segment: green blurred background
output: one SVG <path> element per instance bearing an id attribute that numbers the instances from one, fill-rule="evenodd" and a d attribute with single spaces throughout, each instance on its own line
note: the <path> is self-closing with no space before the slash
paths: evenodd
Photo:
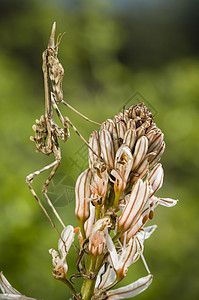
<path id="1" fill-rule="evenodd" d="M 46 300 L 61 300 L 70 298 L 70 294 L 65 286 L 53 279 L 51 274 L 52 266 L 48 249 L 52 247 L 57 248 L 58 238 L 25 184 L 25 176 L 53 161 L 53 157 L 44 157 L 43 153 L 35 153 L 35 145 L 29 141 L 29 136 L 33 134 L 31 127 L 44 111 L 44 99 L 41 52 L 46 48 L 53 20 L 57 22 L 57 33 L 66 31 L 60 45 L 59 58 L 66 71 L 63 84 L 65 100 L 87 116 L 99 122 L 114 116 L 123 106 L 144 101 L 153 113 L 157 124 L 165 134 L 166 148 L 162 161 L 165 172 L 164 185 L 158 195 L 179 199 L 178 205 L 171 209 L 160 207 L 156 208 L 154 220 L 150 224 L 157 224 L 158 228 L 151 238 L 145 242 L 145 256 L 155 280 L 148 290 L 136 299 L 170 299 L 195 300 L 199 298 L 198 217 L 198 173 L 199 161 L 198 157 L 199 143 L 198 123 L 199 103 L 199 44 L 198 40 L 199 18 L 199 2 L 192 0 L 149 0 L 130 1 L 124 0 L 68 1 L 0 0 L 0 201 L 0 268 L 12 284 L 24 294 Z M 77 224 L 74 214 L 74 187 L 76 178 L 87 166 L 87 151 L 81 140 L 71 130 L 71 138 L 66 144 L 62 144 L 62 163 L 58 172 L 49 188 L 51 198 L 66 224 Z M 91 131 L 98 128 L 63 107 L 62 112 L 68 116 L 87 140 Z M 140 261 L 131 267 L 123 284 L 127 284 L 147 274 Z M 47 174 L 43 174 L 34 180 L 34 187 L 42 199 L 41 188 Z M 68 256 L 70 276 L 75 272 L 75 250 Z M 76 279 L 76 283 L 80 286 L 82 280 Z"/>

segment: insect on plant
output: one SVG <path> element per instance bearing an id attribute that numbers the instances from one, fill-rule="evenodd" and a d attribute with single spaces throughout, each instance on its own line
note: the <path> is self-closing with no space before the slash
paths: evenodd
<path id="1" fill-rule="evenodd" d="M 59 236 L 58 251 L 53 248 L 49 249 L 52 259 L 53 269 L 52 274 L 55 279 L 61 281 L 69 288 L 74 300 L 105 300 L 128 299 L 138 295 L 149 287 L 153 278 L 143 254 L 145 241 L 150 237 L 157 227 L 156 225 L 146 226 L 146 223 L 153 219 L 155 208 L 159 205 L 173 208 L 178 201 L 170 198 L 161 198 L 155 195 L 163 183 L 164 171 L 160 160 L 165 148 L 164 135 L 155 123 L 153 115 L 144 103 L 129 106 L 129 108 L 100 124 L 87 118 L 63 100 L 62 82 L 64 74 L 64 70 L 58 59 L 58 48 L 63 34 L 59 34 L 55 44 L 55 29 L 56 25 L 54 22 L 47 48 L 43 53 L 43 67 L 45 98 L 45 112 L 33 127 L 36 136 L 30 138 L 36 143 L 36 152 L 41 152 L 47 156 L 53 153 L 54 161 L 40 169 L 28 175 L 26 181 L 30 190 Z M 66 142 L 70 136 L 69 127 L 73 129 L 88 147 L 88 168 L 81 173 L 77 179 L 75 187 L 75 194 L 76 200 L 75 213 L 79 226 L 75 228 L 71 225 L 65 225 L 53 205 L 48 195 L 48 186 L 59 167 L 61 160 L 61 151 L 59 145 L 59 140 Z M 62 104 L 71 109 L 86 120 L 100 126 L 99 131 L 92 131 L 88 143 L 78 131 L 68 117 L 62 115 L 59 108 Z M 33 178 L 49 169 L 50 173 L 43 185 L 42 192 L 48 204 L 63 227 L 62 233 L 60 234 L 32 186 Z M 127 285 L 115 289 L 116 285 L 124 279 L 130 266 L 135 264 L 141 258 L 148 274 Z M 4 294 L 0 294 L 0 299 L 24 299 L 37 300 L 22 295 L 10 285 L 4 275 L 0 271 L 0 288 Z M 72 244 L 77 252 L 76 265 L 78 273 L 70 275 L 68 271 L 67 257 Z M 72 281 L 82 277 L 81 290 Z M 54 120 L 52 112 L 56 114 L 61 124 L 61 128 Z M 78 241 L 74 241 L 77 234 Z"/>
<path id="2" fill-rule="evenodd" d="M 52 225 L 56 232 L 60 235 L 56 228 L 54 223 L 38 197 L 31 184 L 35 176 L 36 176 L 50 169 L 52 169 L 42 188 L 42 192 L 48 204 L 63 227 L 65 228 L 65 226 L 48 196 L 47 189 L 49 184 L 56 172 L 61 161 L 61 152 L 58 141 L 66 142 L 70 136 L 69 125 L 73 129 L 93 153 L 98 156 L 68 118 L 69 117 L 63 117 L 58 107 L 58 104 L 62 104 L 69 108 L 86 120 L 97 125 L 101 125 L 101 124 L 91 120 L 79 112 L 63 100 L 62 82 L 64 74 L 64 70 L 57 56 L 58 54 L 58 47 L 63 36 L 63 34 L 59 34 L 55 44 L 55 37 L 56 23 L 54 21 L 47 49 L 43 53 L 43 65 L 42 67 L 44 79 L 45 101 L 45 114 L 40 117 L 32 127 L 35 133 L 35 137 L 31 136 L 30 140 L 35 142 L 37 152 L 41 152 L 48 156 L 53 153 L 55 160 L 46 166 L 30 174 L 26 178 L 26 182 L 32 193 Z M 56 113 L 61 123 L 63 128 L 60 128 L 53 119 L 53 108 Z"/>
<path id="3" fill-rule="evenodd" d="M 153 115 L 144 103 L 129 106 L 129 108 L 100 124 L 89 119 L 77 111 L 63 100 L 62 82 L 64 70 L 58 59 L 58 48 L 63 34 L 59 34 L 55 44 L 55 22 L 52 29 L 47 49 L 43 53 L 43 66 L 45 97 L 45 114 L 32 126 L 36 136 L 30 139 L 36 143 L 36 151 L 47 155 L 54 154 L 54 161 L 41 169 L 30 174 L 26 177 L 26 181 L 33 195 L 39 204 L 59 236 L 58 251 L 52 248 L 48 251 L 52 257 L 53 269 L 52 273 L 54 278 L 63 282 L 70 290 L 73 296 L 73 300 L 111 300 L 132 298 L 145 290 L 151 284 L 153 277 L 149 269 L 143 254 L 145 239 L 149 238 L 157 226 L 144 226 L 154 217 L 154 210 L 159 204 L 170 208 L 178 203 L 175 199 L 155 197 L 155 193 L 162 187 L 164 174 L 163 168 L 159 161 L 165 149 L 164 135 L 155 123 Z M 59 145 L 59 139 L 65 143 L 70 136 L 69 127 L 73 129 L 88 147 L 88 153 L 89 167 L 80 174 L 76 182 L 75 189 L 76 204 L 75 215 L 80 226 L 75 228 L 71 225 L 65 226 L 49 198 L 47 192 L 48 186 L 59 166 L 61 159 L 61 151 Z M 90 136 L 88 144 L 68 118 L 63 116 L 58 106 L 62 104 L 71 109 L 86 120 L 101 126 L 99 131 L 93 131 Z M 52 170 L 43 185 L 42 191 L 46 200 L 64 229 L 60 235 L 52 220 L 31 185 L 34 177 L 48 170 Z M 129 267 L 136 262 L 141 258 L 146 269 L 147 275 L 121 288 L 113 289 L 126 275 Z M 76 265 L 78 273 L 74 274 L 68 278 L 68 265 L 66 259 L 72 244 L 75 248 L 77 255 Z M 77 291 L 73 281 L 77 278 L 82 278 L 81 290 Z M 63 127 L 58 126 L 52 117 L 54 110 Z M 79 247 L 75 245 L 74 240 L 76 234 L 78 235 Z M 5 291 L 5 283 L 2 287 Z"/>

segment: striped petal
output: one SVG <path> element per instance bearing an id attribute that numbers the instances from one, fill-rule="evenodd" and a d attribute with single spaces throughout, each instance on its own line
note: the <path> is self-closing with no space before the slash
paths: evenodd
<path id="1" fill-rule="evenodd" d="M 137 138 L 138 138 L 144 135 L 146 131 L 146 129 L 142 126 L 138 127 L 136 130 Z"/>
<path id="2" fill-rule="evenodd" d="M 126 187 L 127 181 L 132 168 L 133 161 L 133 157 L 132 156 L 131 151 L 128 146 L 127 146 L 123 144 L 118 150 L 116 154 L 115 161 L 114 170 L 112 170 L 111 174 L 116 178 L 114 186 L 115 193 L 121 193 Z"/>
<path id="3" fill-rule="evenodd" d="M 38 299 L 27 297 L 23 295 L 14 295 L 6 293 L 7 294 L 0 294 L 0 299 L 5 300 L 38 300 Z"/>
<path id="4" fill-rule="evenodd" d="M 92 194 L 91 199 L 92 197 L 95 204 L 95 199 L 97 199 L 96 203 L 100 202 L 100 204 L 101 206 L 104 202 L 107 192 L 108 188 L 109 176 L 106 169 L 100 172 L 99 168 L 97 171 L 92 172 L 91 186 L 90 187 Z"/>
<path id="5" fill-rule="evenodd" d="M 3 294 L 0 294 L 0 299 L 5 300 L 15 300 L 13 299 L 20 300 L 37 300 L 37 299 L 29 297 L 27 297 L 23 295 L 13 287 L 12 286 L 8 281 L 5 276 L 4 277 L 2 270 L 0 273 L 0 288 Z"/>
<path id="6" fill-rule="evenodd" d="M 159 204 L 166 207 L 172 207 L 176 205 L 178 201 L 179 200 L 175 200 L 170 198 L 158 198 Z"/>
<path id="7" fill-rule="evenodd" d="M 127 242 L 133 237 L 135 236 L 138 231 L 142 228 L 148 219 L 149 218 L 150 208 L 149 204 L 147 203 L 143 209 L 142 208 L 142 212 L 137 218 L 131 226 L 131 227 L 127 232 L 127 237 L 126 235 Z"/>
<path id="8" fill-rule="evenodd" d="M 145 206 L 147 201 L 148 201 L 149 191 L 148 181 L 143 182 L 140 178 L 135 184 L 132 190 L 131 195 L 127 204 L 124 210 L 119 219 L 118 226 L 118 231 L 120 232 L 124 232 L 130 228 L 131 228 L 134 222 L 142 212 L 142 210 Z"/>
<path id="9" fill-rule="evenodd" d="M 110 217 L 108 216 L 105 217 L 100 219 L 93 225 L 89 239 L 89 250 L 93 256 L 97 256 L 101 255 L 104 249 L 105 245 L 105 235 L 109 234 L 107 233 L 108 229 L 106 228 L 111 226 Z"/>
<path id="10" fill-rule="evenodd" d="M 119 139 L 122 139 L 123 142 L 123 140 L 127 129 L 126 126 L 122 120 L 116 123 L 116 127 Z"/>
<path id="11" fill-rule="evenodd" d="M 54 267 L 53 274 L 55 278 L 65 278 L 68 270 L 68 266 L 66 262 L 66 257 L 71 246 L 74 240 L 75 233 L 74 230 L 73 226 L 69 225 L 68 226 L 64 228 L 62 232 L 61 237 L 58 243 L 58 249 L 60 253 L 60 257 L 57 251 L 51 248 L 49 251 L 49 252 L 52 256 L 52 262 Z"/>
<path id="12" fill-rule="evenodd" d="M 178 200 L 176 200 L 169 198 L 159 198 L 154 196 L 153 195 L 150 199 L 151 204 L 154 209 L 158 204 L 159 204 L 166 207 L 171 207 L 175 206 L 178 202 Z"/>
<path id="13" fill-rule="evenodd" d="M 101 129 L 105 129 L 108 130 L 111 135 L 113 142 L 114 148 L 115 154 L 119 147 L 118 135 L 115 123 L 111 119 L 107 119 L 103 124 L 102 122 Z"/>
<path id="14" fill-rule="evenodd" d="M 153 168 L 160 159 L 165 149 L 165 142 L 163 141 L 159 148 L 160 149 L 158 149 L 154 152 L 157 154 L 149 158 L 150 169 Z"/>
<path id="15" fill-rule="evenodd" d="M 136 136 L 136 131 L 131 129 L 128 129 L 125 134 L 124 138 L 123 143 L 127 145 L 131 150 L 132 151 L 136 141 L 137 135 Z"/>
<path id="16" fill-rule="evenodd" d="M 153 277 L 150 273 L 148 276 L 143 277 L 132 283 L 126 286 L 113 290 L 111 290 L 107 292 L 108 298 L 108 300 L 114 300 L 131 298 L 139 294 L 148 288 L 152 281 Z"/>
<path id="17" fill-rule="evenodd" d="M 146 238 L 147 239 L 148 239 L 156 229 L 157 227 L 157 225 L 151 225 L 153 226 L 148 226 L 143 228 L 143 230 L 142 230 L 136 234 L 136 236 L 143 245 Z"/>
<path id="18" fill-rule="evenodd" d="M 159 133 L 154 136 L 156 137 L 154 137 L 152 142 L 150 146 L 149 147 L 149 152 L 156 151 L 162 143 L 164 139 L 164 134 L 160 131 Z"/>
<path id="19" fill-rule="evenodd" d="M 63 229 L 61 236 L 61 238 L 58 243 L 58 249 L 61 255 L 64 256 L 69 250 L 74 240 L 75 233 L 74 232 L 74 227 L 71 225 L 69 225 Z"/>
<path id="20" fill-rule="evenodd" d="M 77 218 L 81 223 L 86 221 L 88 218 L 90 214 L 89 203 L 88 199 L 89 199 L 91 195 L 90 186 L 91 178 L 92 174 L 90 169 L 86 169 L 85 171 L 81 173 L 77 180 L 75 188 L 76 199 L 76 203 L 75 214 Z"/>
<path id="21" fill-rule="evenodd" d="M 0 286 L 2 293 L 14 294 L 15 295 L 20 295 L 22 294 L 13 287 L 11 285 L 3 274 L 2 270 L 0 273 Z"/>
<path id="22" fill-rule="evenodd" d="M 119 263 L 119 260 L 117 252 L 114 244 L 109 234 L 108 233 L 107 231 L 106 233 L 106 243 L 108 250 L 110 254 L 111 264 L 115 270 L 116 270 Z"/>
<path id="23" fill-rule="evenodd" d="M 95 222 L 96 216 L 95 211 L 95 207 L 90 201 L 90 215 L 88 219 L 86 221 L 84 225 L 84 229 L 86 234 L 87 239 L 88 238 L 91 232 L 93 225 Z"/>
<path id="24" fill-rule="evenodd" d="M 95 167 L 94 166 L 97 159 L 98 161 L 98 157 L 93 153 L 93 150 L 96 154 L 98 154 L 99 157 L 100 155 L 100 148 L 98 132 L 96 131 L 92 131 L 94 132 L 90 135 L 89 142 L 89 146 L 94 150 L 89 149 L 89 168 Z"/>
<path id="25" fill-rule="evenodd" d="M 148 141 L 148 143 L 149 147 L 152 143 L 156 135 L 156 134 L 155 130 L 150 130 L 150 132 L 149 130 L 145 136 L 147 137 Z"/>
<path id="26" fill-rule="evenodd" d="M 89 250 L 92 255 L 97 258 L 97 257 L 101 255 L 104 249 L 105 245 L 105 235 L 103 231 L 97 231 L 93 234 L 92 234 L 89 240 Z"/>
<path id="27" fill-rule="evenodd" d="M 113 117 L 113 121 L 115 124 L 121 121 L 122 118 L 121 115 L 116 115 Z"/>
<path id="28" fill-rule="evenodd" d="M 113 142 L 110 134 L 108 130 L 103 130 L 105 129 L 101 130 L 100 131 L 100 141 L 101 151 L 102 157 L 106 163 L 107 164 L 112 168 L 114 164 L 114 151 Z"/>
<path id="29" fill-rule="evenodd" d="M 140 246 L 136 239 L 131 239 L 128 244 L 124 245 L 121 250 L 123 250 L 118 254 L 116 250 L 115 246 L 109 234 L 106 234 L 106 243 L 110 256 L 110 262 L 116 273 L 118 278 L 121 280 L 126 274 L 129 266 L 134 263 L 139 255 L 140 249 L 141 251 Z"/>
<path id="30" fill-rule="evenodd" d="M 132 170 L 135 170 L 137 168 L 144 158 L 148 150 L 148 140 L 145 136 L 141 136 L 143 137 L 139 138 L 135 146 L 135 149 L 133 155 L 134 162 L 133 163 Z"/>
<path id="31" fill-rule="evenodd" d="M 103 289 L 106 288 L 115 281 L 116 277 L 116 274 L 113 268 L 109 264 L 107 268 L 108 269 L 105 269 L 105 265 L 103 265 L 98 274 L 95 286 L 95 288 L 99 289 Z"/>
<path id="32" fill-rule="evenodd" d="M 136 242 L 138 241 L 136 239 L 132 238 L 129 242 L 124 248 L 121 254 L 120 259 L 120 263 L 122 267 L 124 274 L 125 275 L 128 269 L 128 267 L 136 261 L 139 255 L 141 249 L 140 248 L 140 244 Z"/>
<path id="33" fill-rule="evenodd" d="M 136 128 L 136 123 L 133 119 L 129 119 L 127 123 L 127 129 L 135 130 Z"/>
<path id="34" fill-rule="evenodd" d="M 147 179 L 148 179 L 149 183 L 150 184 L 153 191 L 151 196 L 155 194 L 161 187 L 163 182 L 163 178 L 164 174 L 163 169 L 161 164 L 160 163 L 155 166 L 155 167 L 150 173 Z"/>
<path id="35" fill-rule="evenodd" d="M 136 176 L 133 176 L 132 180 L 131 181 L 132 184 L 140 178 L 142 179 L 143 178 L 146 176 L 149 170 L 148 154 L 147 156 L 146 154 L 145 158 L 144 158 L 139 166 L 136 171 Z"/>

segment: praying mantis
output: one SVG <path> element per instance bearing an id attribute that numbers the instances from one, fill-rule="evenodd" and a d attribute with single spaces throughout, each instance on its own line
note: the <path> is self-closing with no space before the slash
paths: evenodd
<path id="1" fill-rule="evenodd" d="M 66 102 L 63 99 L 62 83 L 64 74 L 64 70 L 57 56 L 58 54 L 58 47 L 62 38 L 63 34 L 59 34 L 55 44 L 55 39 L 56 21 L 53 24 L 49 41 L 47 48 L 43 53 L 43 63 L 42 67 L 44 79 L 45 103 L 45 114 L 40 117 L 32 127 L 35 133 L 35 137 L 31 136 L 30 140 L 35 142 L 37 152 L 41 152 L 48 156 L 53 153 L 55 159 L 53 162 L 34 172 L 33 172 L 26 177 L 26 182 L 31 192 L 50 222 L 55 231 L 60 235 L 56 227 L 32 186 L 32 182 L 35 176 L 51 169 L 51 171 L 44 183 L 42 188 L 42 192 L 48 204 L 57 218 L 61 225 L 65 228 L 65 225 L 56 210 L 48 196 L 47 189 L 49 184 L 59 167 L 61 160 L 61 152 L 59 144 L 59 140 L 66 142 L 70 136 L 69 126 L 71 127 L 93 153 L 98 156 L 88 143 L 71 122 L 68 117 L 63 117 L 58 106 L 60 103 L 69 108 L 86 120 L 99 126 L 102 124 L 91 120 L 79 112 Z M 62 128 L 57 125 L 53 118 L 53 110 L 55 111 L 62 125 Z"/>

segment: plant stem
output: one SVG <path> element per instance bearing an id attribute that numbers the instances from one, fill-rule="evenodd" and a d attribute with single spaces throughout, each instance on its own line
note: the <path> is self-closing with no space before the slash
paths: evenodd
<path id="1" fill-rule="evenodd" d="M 81 292 L 82 300 L 91 300 L 91 298 L 93 295 L 96 279 L 96 277 L 93 279 L 84 278 L 83 283 L 81 288 Z M 87 275 L 95 270 L 96 258 L 91 255 L 89 257 L 88 265 L 86 273 Z"/>
<path id="2" fill-rule="evenodd" d="M 121 233 L 118 233 L 112 238 L 113 242 L 116 242 L 118 238 L 119 239 L 121 237 Z"/>
<path id="3" fill-rule="evenodd" d="M 113 208 L 116 208 L 118 204 L 121 193 L 116 193 L 115 196 L 113 206 Z"/>
<path id="4" fill-rule="evenodd" d="M 76 292 L 74 288 L 70 282 L 66 279 L 58 279 L 67 285 L 71 291 L 73 295 L 76 295 Z"/>
<path id="5" fill-rule="evenodd" d="M 101 207 L 103 206 L 98 205 L 98 207 L 97 205 L 95 209 L 96 215 L 96 219 L 97 221 L 100 217 Z"/>
<path id="6" fill-rule="evenodd" d="M 110 188 L 110 192 L 108 198 L 105 199 L 104 206 L 104 215 L 108 209 L 108 208 L 112 206 L 114 202 L 115 196 L 114 190 L 112 186 Z"/>
<path id="7" fill-rule="evenodd" d="M 86 238 L 86 236 L 84 228 L 84 222 L 79 222 L 81 233 L 84 241 Z"/>
<path id="8" fill-rule="evenodd" d="M 93 295 L 95 284 L 96 279 L 87 279 L 85 278 L 82 285 L 81 291 L 81 295 L 83 300 L 91 300 L 91 298 Z"/>
<path id="9" fill-rule="evenodd" d="M 100 292 L 102 293 L 107 291 L 108 290 L 114 287 L 120 280 L 116 279 L 115 281 L 106 288 L 103 289 L 102 288 Z"/>

